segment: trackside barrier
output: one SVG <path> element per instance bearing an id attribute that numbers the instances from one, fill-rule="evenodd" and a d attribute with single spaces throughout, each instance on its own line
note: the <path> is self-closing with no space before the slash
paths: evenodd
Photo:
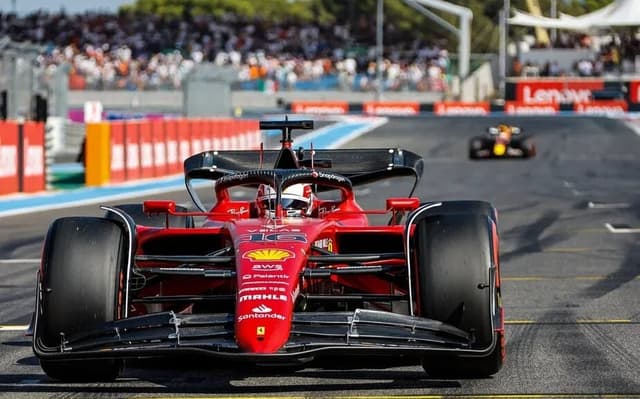
<path id="1" fill-rule="evenodd" d="M 151 121 L 151 129 L 153 148 L 153 156 L 154 176 L 164 176 L 168 174 L 167 167 L 167 147 L 165 131 L 165 123 L 160 119 L 155 119 Z"/>
<path id="2" fill-rule="evenodd" d="M 110 138 L 111 134 L 110 124 L 106 122 L 100 122 L 96 123 L 90 123 L 86 124 L 85 160 L 85 182 L 87 186 L 99 186 L 110 182 L 110 159 L 111 145 Z"/>
<path id="3" fill-rule="evenodd" d="M 570 112 L 578 114 L 601 115 L 608 115 L 629 112 L 640 112 L 640 103 L 621 99 L 610 100 L 606 99 L 588 99 L 585 94 L 580 101 L 570 102 L 558 102 L 549 97 L 545 97 L 546 101 L 530 102 L 532 101 L 508 100 L 501 103 L 491 103 L 487 101 L 479 102 L 460 102 L 448 101 L 432 103 L 394 102 L 377 102 L 349 103 L 346 112 L 339 111 L 334 114 L 341 114 L 345 113 L 356 114 L 398 116 L 422 114 L 432 114 L 436 116 L 478 116 L 489 115 L 493 112 L 503 112 L 508 115 L 554 115 L 561 112 L 565 113 Z M 285 110 L 305 114 L 328 114 L 327 109 L 333 106 L 333 102 L 327 102 L 327 108 L 321 107 L 319 102 L 315 102 L 313 107 L 301 107 L 299 103 L 285 103 Z M 638 92 L 629 96 L 640 96 L 640 82 L 637 86 L 633 86 Z"/>
<path id="4" fill-rule="evenodd" d="M 19 153 L 20 163 L 20 191 L 28 193 L 36 192 L 45 190 L 46 186 L 45 159 L 44 149 L 45 141 L 44 123 L 40 122 L 30 122 L 22 124 L 19 131 L 19 140 L 20 148 Z"/>
<path id="5" fill-rule="evenodd" d="M 126 181 L 125 164 L 126 155 L 125 152 L 125 125 L 123 121 L 114 121 L 110 123 L 110 177 L 109 181 L 112 183 L 118 183 Z"/>
<path id="6" fill-rule="evenodd" d="M 146 120 L 138 122 L 138 126 L 140 149 L 140 178 L 149 178 L 154 177 L 155 168 L 154 161 L 154 156 L 153 141 L 151 126 L 151 121 Z"/>
<path id="7" fill-rule="evenodd" d="M 0 195 L 20 192 L 31 193 L 46 190 L 45 141 L 45 128 L 43 123 L 37 122 L 25 122 L 21 124 L 14 121 L 0 121 Z"/>
<path id="8" fill-rule="evenodd" d="M 175 174 L 179 173 L 182 169 L 182 164 L 180 158 L 178 140 L 178 124 L 177 120 L 167 120 L 165 123 L 165 131 L 167 147 L 167 174 Z"/>
<path id="9" fill-rule="evenodd" d="M 20 184 L 19 175 L 19 164 L 18 153 L 19 139 L 18 124 L 14 122 L 4 121 L 0 121 L 0 194 L 6 194 L 18 192 Z"/>
<path id="10" fill-rule="evenodd" d="M 232 149 L 258 149 L 261 138 L 258 120 L 212 119 L 177 119 L 163 119 L 124 121 L 116 121 L 86 124 L 86 163 L 85 172 L 87 186 L 96 186 L 133 180 L 179 174 L 183 172 L 183 161 L 192 154 L 213 149 L 223 150 Z"/>

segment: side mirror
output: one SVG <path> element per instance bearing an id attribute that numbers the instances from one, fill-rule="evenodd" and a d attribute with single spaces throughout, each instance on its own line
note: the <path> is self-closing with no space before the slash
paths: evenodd
<path id="1" fill-rule="evenodd" d="M 409 198 L 388 198 L 386 202 L 386 206 L 387 210 L 400 211 L 411 211 L 418 208 L 420 204 L 420 199 L 415 197 L 411 197 Z"/>
<path id="2" fill-rule="evenodd" d="M 518 127 L 512 127 L 511 130 L 512 130 L 512 134 L 519 134 L 521 133 L 521 129 Z"/>
<path id="3" fill-rule="evenodd" d="M 176 211 L 176 205 L 174 201 L 168 200 L 149 200 L 143 202 L 143 213 L 154 214 L 152 213 L 158 214 L 162 213 L 167 214 L 174 214 Z"/>
<path id="4" fill-rule="evenodd" d="M 499 131 L 499 129 L 495 127 L 489 127 L 487 130 L 488 133 L 492 135 L 498 135 Z"/>

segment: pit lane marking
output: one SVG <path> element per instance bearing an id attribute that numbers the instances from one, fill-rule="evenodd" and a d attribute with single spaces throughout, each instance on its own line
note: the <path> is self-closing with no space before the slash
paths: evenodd
<path id="1" fill-rule="evenodd" d="M 618 225 L 609 223 L 605 223 L 605 226 L 609 232 L 616 234 L 629 234 L 640 233 L 640 228 L 634 228 L 626 224 L 622 225 Z"/>

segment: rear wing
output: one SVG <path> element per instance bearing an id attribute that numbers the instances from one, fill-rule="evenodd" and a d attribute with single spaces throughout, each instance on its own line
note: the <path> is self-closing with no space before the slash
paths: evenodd
<path id="1" fill-rule="evenodd" d="M 334 149 L 314 150 L 313 162 L 310 151 L 304 152 L 300 150 L 296 153 L 300 165 L 310 168 L 325 169 L 348 178 L 354 186 L 398 176 L 413 176 L 416 180 L 414 189 L 422 175 L 425 166 L 422 157 L 410 151 L 390 148 L 391 149 Z M 228 151 L 206 151 L 187 158 L 184 163 L 185 178 L 187 182 L 193 178 L 216 180 L 223 176 L 248 170 L 268 168 L 280 162 L 281 150 L 230 150 Z"/>

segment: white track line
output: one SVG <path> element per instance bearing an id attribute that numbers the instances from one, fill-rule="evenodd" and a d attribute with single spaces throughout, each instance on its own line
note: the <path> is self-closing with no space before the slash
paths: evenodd
<path id="1" fill-rule="evenodd" d="M 29 326 L 27 325 L 0 325 L 0 332 L 7 331 L 25 331 L 27 330 Z"/>
<path id="2" fill-rule="evenodd" d="M 625 233 L 627 234 L 640 233 L 640 228 L 621 228 L 615 227 L 611 224 L 609 223 L 605 223 L 605 227 L 612 233 L 621 234 Z"/>
<path id="3" fill-rule="evenodd" d="M 41 260 L 40 258 L 27 258 L 23 259 L 0 259 L 0 264 L 39 264 Z"/>
<path id="4" fill-rule="evenodd" d="M 590 201 L 588 204 L 588 207 L 594 209 L 622 209 L 629 208 L 631 205 L 627 203 L 603 203 Z"/>

